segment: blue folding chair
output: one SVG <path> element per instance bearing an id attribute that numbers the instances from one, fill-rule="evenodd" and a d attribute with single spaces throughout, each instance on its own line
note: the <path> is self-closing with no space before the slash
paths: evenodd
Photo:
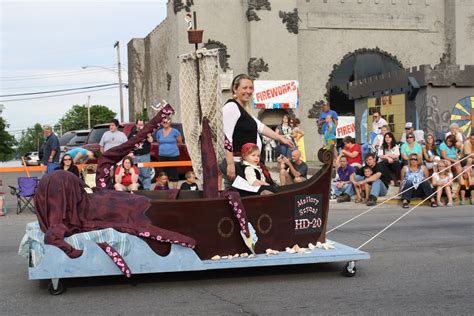
<path id="1" fill-rule="evenodd" d="M 21 213 L 24 209 L 28 208 L 32 213 L 35 213 L 35 208 L 33 204 L 33 200 L 36 190 L 39 181 L 37 177 L 18 177 L 18 187 L 9 186 L 11 194 L 17 196 L 17 214 Z"/>

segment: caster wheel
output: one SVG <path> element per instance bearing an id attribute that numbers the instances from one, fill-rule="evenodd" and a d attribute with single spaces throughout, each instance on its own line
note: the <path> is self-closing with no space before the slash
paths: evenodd
<path id="1" fill-rule="evenodd" d="M 66 289 L 61 281 L 58 281 L 57 289 L 54 289 L 53 282 L 49 282 L 48 286 L 48 290 L 51 295 L 59 295 L 65 292 L 66 290 Z"/>
<path id="2" fill-rule="evenodd" d="M 352 277 L 355 276 L 357 270 L 356 269 L 355 262 L 353 261 L 351 261 L 347 263 L 346 264 L 344 267 L 342 272 L 344 276 L 348 277 Z"/>

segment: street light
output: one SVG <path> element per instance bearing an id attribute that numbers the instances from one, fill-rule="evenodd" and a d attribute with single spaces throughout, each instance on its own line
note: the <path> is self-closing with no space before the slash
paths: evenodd
<path id="1" fill-rule="evenodd" d="M 96 65 L 87 65 L 80 67 L 83 69 L 94 68 L 98 68 L 113 72 L 114 73 L 119 76 L 118 77 L 119 89 L 120 111 L 120 119 L 122 123 L 124 120 L 123 98 L 123 86 L 121 74 L 121 66 L 119 62 L 119 64 L 118 71 L 112 68 Z"/>

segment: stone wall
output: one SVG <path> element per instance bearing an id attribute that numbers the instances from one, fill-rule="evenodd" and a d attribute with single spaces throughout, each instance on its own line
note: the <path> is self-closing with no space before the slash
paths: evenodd
<path id="1" fill-rule="evenodd" d="M 227 72 L 230 77 L 239 73 L 253 72 L 260 79 L 295 79 L 300 81 L 301 107 L 293 113 L 302 120 L 302 128 L 306 133 L 306 149 L 309 159 L 313 160 L 322 140 L 315 127 L 315 120 L 307 117 L 314 102 L 324 98 L 327 83 L 334 66 L 347 54 L 362 48 L 377 48 L 394 56 L 407 68 L 422 64 L 437 64 L 445 52 L 460 64 L 474 64 L 472 49 L 474 42 L 472 0 L 234 0 L 230 1 L 214 0 L 169 0 L 168 5 L 168 17 L 146 37 L 143 45 L 135 38 L 129 44 L 129 56 L 130 112 L 137 111 L 141 105 L 136 103 L 145 98 L 147 104 L 153 104 L 164 98 L 179 109 L 179 64 L 177 56 L 193 50 L 194 46 L 187 43 L 186 25 L 184 21 L 186 9 L 197 12 L 198 28 L 204 29 L 204 44 L 210 39 L 226 45 L 229 68 Z M 267 117 L 274 121 L 274 116 L 260 114 L 263 118 Z M 140 53 L 141 57 L 133 56 Z"/>

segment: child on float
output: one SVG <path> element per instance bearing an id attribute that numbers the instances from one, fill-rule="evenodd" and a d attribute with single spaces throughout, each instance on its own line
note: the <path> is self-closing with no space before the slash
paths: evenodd
<path id="1" fill-rule="evenodd" d="M 182 183 L 180 187 L 181 190 L 190 190 L 195 191 L 199 190 L 199 188 L 196 182 L 196 176 L 194 172 L 193 171 L 189 171 L 185 173 L 185 182 Z"/>
<path id="2" fill-rule="evenodd" d="M 241 195 L 256 194 L 265 195 L 277 192 L 276 187 L 272 186 L 266 182 L 265 176 L 260 166 L 260 149 L 256 144 L 252 143 L 245 143 L 241 148 L 241 153 L 244 177 L 247 182 L 252 186 L 261 186 L 257 193 L 249 192 L 241 192 Z"/>
<path id="3" fill-rule="evenodd" d="M 356 203 L 367 203 L 371 188 L 371 183 L 358 184 L 358 182 L 355 186 L 356 197 L 355 202 Z M 367 166 L 365 166 L 364 168 L 363 166 L 364 175 L 364 179 L 366 179 L 372 176 L 373 175 L 373 171 L 371 167 Z M 364 197 L 362 197 L 362 193 L 364 193 Z"/>
<path id="4" fill-rule="evenodd" d="M 474 178 L 471 174 L 474 170 L 472 166 L 468 166 L 470 167 L 465 168 L 463 175 L 461 176 L 460 183 L 459 193 L 460 197 L 460 205 L 464 205 L 465 204 L 464 199 L 465 201 L 465 197 L 470 197 L 470 204 L 474 206 Z"/>
<path id="5" fill-rule="evenodd" d="M 169 190 L 169 180 L 168 176 L 165 172 L 161 171 L 163 172 L 159 172 L 157 178 L 156 177 L 156 182 L 154 190 Z"/>
<path id="6" fill-rule="evenodd" d="M 451 172 L 449 166 L 451 165 L 445 160 L 440 160 L 437 164 L 437 171 L 433 173 L 432 180 L 432 184 L 437 192 L 437 203 L 440 207 L 444 205 L 441 201 L 441 198 L 444 191 L 448 199 L 448 203 L 446 205 L 447 207 L 453 206 L 452 188 L 451 187 L 453 180 L 453 175 Z M 440 190 L 443 186 L 445 187 Z"/>

